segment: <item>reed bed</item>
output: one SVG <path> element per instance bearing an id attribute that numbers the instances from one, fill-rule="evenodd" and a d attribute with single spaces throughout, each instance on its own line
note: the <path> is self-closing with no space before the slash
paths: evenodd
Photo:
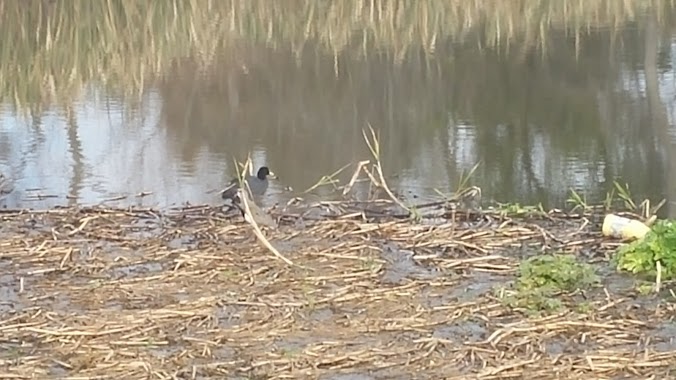
<path id="1" fill-rule="evenodd" d="M 595 215 L 570 215 L 557 211 L 516 219 L 497 213 L 469 213 L 440 210 L 436 218 L 416 221 L 383 211 L 389 204 L 325 202 L 314 204 L 301 203 L 269 211 L 279 221 L 277 228 L 263 229 L 266 239 L 292 263 L 281 260 L 266 248 L 239 214 L 224 214 L 220 207 L 200 206 L 171 210 L 87 208 L 67 208 L 44 211 L 4 211 L 0 228 L 0 365 L 4 378 L 95 379 L 99 378 L 192 379 L 209 377 L 234 379 L 333 378 L 340 374 L 359 374 L 373 378 L 497 379 L 512 378 L 664 378 L 676 362 L 676 351 L 669 334 L 660 334 L 660 327 L 675 312 L 672 304 L 644 302 L 607 285 L 585 291 L 591 307 L 585 312 L 568 310 L 544 317 L 528 317 L 500 302 L 491 286 L 509 282 L 524 255 L 548 251 L 570 252 L 603 263 L 617 243 L 602 239 Z"/>
<path id="2" fill-rule="evenodd" d="M 515 50 L 535 48 L 547 50 L 552 30 L 565 30 L 579 38 L 593 28 L 613 28 L 636 20 L 638 15 L 647 11 L 655 13 L 659 22 L 669 17 L 674 0 L 627 1 L 601 0 L 518 1 L 500 2 L 487 7 L 484 1 L 471 0 L 383 1 L 350 0 L 324 3 L 311 0 L 288 2 L 274 2 L 255 0 L 204 1 L 174 0 L 159 2 L 142 2 L 123 0 L 79 1 L 35 1 L 5 0 L 0 3 L 0 30 L 6 38 L 0 52 L 0 99 L 20 109 L 30 108 L 35 112 L 55 104 L 66 108 L 89 84 L 108 86 L 136 101 L 156 76 L 166 74 L 169 67 L 189 57 L 206 71 L 219 56 L 237 56 L 237 50 L 243 48 L 240 40 L 272 47 L 286 47 L 299 54 L 312 42 L 321 47 L 324 53 L 336 55 L 346 53 L 364 57 L 374 52 L 384 52 L 397 61 L 422 50 L 429 56 L 447 44 L 462 41 L 481 48 L 516 46 Z"/>

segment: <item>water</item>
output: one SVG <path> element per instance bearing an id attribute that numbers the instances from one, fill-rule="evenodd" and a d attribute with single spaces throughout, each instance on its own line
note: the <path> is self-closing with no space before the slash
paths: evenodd
<path id="1" fill-rule="evenodd" d="M 134 65 L 135 56 L 112 52 L 78 64 L 97 74 L 74 85 L 66 74 L 55 71 L 52 92 L 56 94 L 67 85 L 75 88 L 70 98 L 47 101 L 45 95 L 21 97 L 5 89 L 0 108 L 0 170 L 14 178 L 17 190 L 1 203 L 5 206 L 39 208 L 77 204 L 137 205 L 158 207 L 221 202 L 217 192 L 234 176 L 233 157 L 243 161 L 250 152 L 255 166 L 266 164 L 281 178 L 272 185 L 265 202 L 271 205 L 301 191 L 345 165 L 370 158 L 361 130 L 370 125 L 381 134 L 382 160 L 391 187 L 410 200 L 423 201 L 437 197 L 435 189 L 449 194 L 475 164 L 480 163 L 470 182 L 482 188 L 485 200 L 564 206 L 572 187 L 592 201 L 602 201 L 615 179 L 628 183 L 635 199 L 676 200 L 676 164 L 674 18 L 676 10 L 662 4 L 637 8 L 634 14 L 610 14 L 620 21 L 575 28 L 576 22 L 544 23 L 542 44 L 530 42 L 525 31 L 508 37 L 497 46 L 488 44 L 492 37 L 476 23 L 459 33 L 429 26 L 435 34 L 412 31 L 413 41 L 392 40 L 390 46 L 367 37 L 383 23 L 376 20 L 347 27 L 307 23 L 319 33 L 301 41 L 285 35 L 288 29 L 273 12 L 304 16 L 302 7 L 283 9 L 247 8 L 244 2 L 234 1 L 212 12 L 222 18 L 218 45 L 195 46 L 195 39 L 175 37 L 158 67 Z M 131 26 L 115 40 L 137 35 L 151 52 L 168 35 L 180 35 L 182 22 L 193 21 L 194 14 L 178 14 L 175 24 L 157 21 L 164 31 L 149 35 L 145 28 Z M 140 80 L 115 79 L 113 58 L 145 76 Z M 60 17 L 59 9 L 70 6 L 56 2 L 48 5 L 38 26 Z M 39 57 L 67 44 L 55 40 L 51 48 L 18 45 Z M 344 19 L 367 18 L 353 2 L 346 2 Z M 273 26 L 263 30 L 233 27 L 223 19 L 243 26 L 246 22 Z M 340 50 L 317 35 L 335 33 L 331 40 Z M 16 89 L 33 79 L 17 77 Z M 61 51 L 78 59 L 83 52 Z M 93 26 L 103 16 L 91 15 Z M 340 178 L 346 182 L 352 173 L 345 172 Z M 65 24 L 63 28 L 87 28 Z"/>

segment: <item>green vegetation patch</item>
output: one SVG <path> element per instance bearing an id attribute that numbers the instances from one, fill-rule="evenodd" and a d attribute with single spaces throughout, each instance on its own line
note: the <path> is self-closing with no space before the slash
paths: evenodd
<path id="1" fill-rule="evenodd" d="M 642 238 L 622 246 L 618 249 L 614 258 L 617 265 L 618 270 L 657 278 L 658 266 L 659 262 L 661 280 L 670 280 L 676 278 L 676 222 L 669 220 L 660 220 L 655 223 L 647 234 Z"/>
<path id="2" fill-rule="evenodd" d="M 555 311 L 564 306 L 563 300 L 556 296 L 572 293 L 582 288 L 590 287 L 599 281 L 594 269 L 590 264 L 578 262 L 575 256 L 571 255 L 554 254 L 533 257 L 525 260 L 519 265 L 519 274 L 513 291 L 503 295 L 502 299 L 509 307 L 524 309 L 529 313 L 539 313 L 543 311 Z M 582 305 L 577 303 L 576 307 Z"/>

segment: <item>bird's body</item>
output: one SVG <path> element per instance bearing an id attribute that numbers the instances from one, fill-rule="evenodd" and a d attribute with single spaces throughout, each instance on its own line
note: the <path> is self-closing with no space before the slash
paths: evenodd
<path id="1" fill-rule="evenodd" d="M 271 228 L 276 228 L 277 224 L 275 220 L 256 204 L 243 189 L 237 189 L 237 196 L 240 200 L 245 198 L 245 202 L 240 205 L 236 203 L 235 204 L 246 221 L 251 224 L 255 224 L 259 226 L 265 226 Z"/>
<path id="2" fill-rule="evenodd" d="M 264 194 L 268 187 L 268 177 L 275 178 L 275 174 L 270 171 L 268 167 L 263 166 L 258 171 L 256 176 L 248 176 L 244 178 L 253 196 L 260 196 Z M 237 191 L 239 188 L 239 180 L 236 178 L 231 181 L 226 189 L 222 193 L 222 199 L 235 199 L 237 196 Z"/>

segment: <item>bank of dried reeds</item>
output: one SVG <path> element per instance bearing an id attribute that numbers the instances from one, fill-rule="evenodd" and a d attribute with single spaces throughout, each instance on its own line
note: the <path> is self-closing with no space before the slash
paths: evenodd
<path id="1" fill-rule="evenodd" d="M 566 251 L 603 262 L 616 243 L 602 239 L 594 216 L 571 216 L 555 213 L 514 220 L 494 213 L 481 216 L 458 213 L 432 222 L 415 223 L 372 211 L 360 204 L 327 203 L 272 210 L 280 225 L 264 232 L 268 241 L 294 264 L 283 262 L 262 245 L 240 215 L 226 216 L 220 208 L 200 207 L 163 212 L 96 208 L 6 212 L 0 215 L 0 365 L 4 378 L 125 379 L 270 378 L 325 378 L 342 373 L 357 373 L 377 378 L 493 379 L 514 378 L 615 378 L 622 376 L 664 379 L 676 363 L 672 337 L 659 329 L 674 312 L 673 305 L 638 301 L 610 286 L 588 290 L 589 311 L 565 311 L 549 317 L 529 318 L 505 306 L 493 293 L 492 286 L 510 280 L 521 257 L 543 251 Z"/>
<path id="2" fill-rule="evenodd" d="M 579 37 L 593 28 L 622 26 L 647 10 L 654 13 L 661 21 L 673 6 L 673 0 L 629 1 L 599 0 L 519 1 L 499 2 L 487 7 L 485 2 L 473 0 L 450 1 L 432 0 L 416 2 L 351 0 L 324 3 L 308 0 L 291 2 L 247 1 L 204 1 L 174 0 L 159 2 L 143 2 L 119 0 L 104 0 L 95 2 L 53 1 L 0 1 L 0 31 L 5 38 L 0 54 L 0 99 L 22 109 L 29 107 L 37 114 L 37 106 L 46 107 L 56 104 L 65 108 L 92 84 L 109 86 L 134 100 L 157 75 L 162 75 L 173 64 L 187 57 L 208 68 L 223 51 L 236 51 L 238 39 L 274 47 L 285 46 L 300 54 L 308 42 L 315 42 L 329 54 L 349 53 L 364 56 L 376 51 L 385 52 L 398 61 L 421 49 L 433 55 L 439 44 L 469 40 L 478 47 L 519 46 L 517 50 L 531 48 L 547 49 L 551 30 L 565 30 Z"/>

